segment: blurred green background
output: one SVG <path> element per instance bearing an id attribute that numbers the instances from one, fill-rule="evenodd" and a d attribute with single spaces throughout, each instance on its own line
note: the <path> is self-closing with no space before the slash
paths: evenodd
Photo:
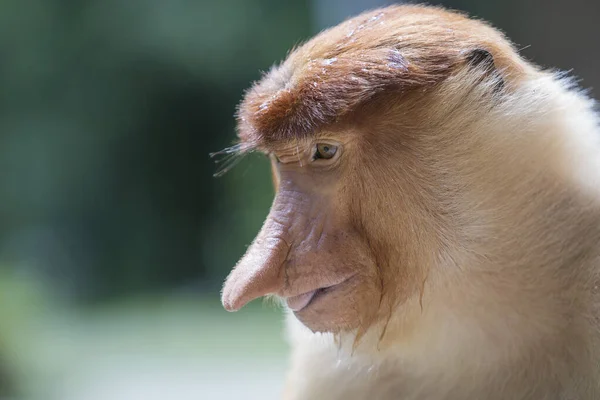
<path id="1" fill-rule="evenodd" d="M 382 0 L 166 0 L 0 0 L 0 399 L 95 400 L 269 399 L 278 397 L 286 364 L 286 346 L 282 332 L 282 312 L 257 301 L 235 315 L 222 310 L 218 294 L 224 278 L 250 242 L 267 213 L 273 194 L 266 160 L 257 155 L 248 158 L 222 178 L 215 179 L 216 166 L 207 154 L 230 146 L 235 136 L 233 113 L 245 89 L 294 45 L 360 11 L 391 3 Z M 542 65 L 571 71 L 592 94 L 600 82 L 599 0 L 447 0 L 438 3 L 487 19 L 508 33 L 525 56 Z"/>

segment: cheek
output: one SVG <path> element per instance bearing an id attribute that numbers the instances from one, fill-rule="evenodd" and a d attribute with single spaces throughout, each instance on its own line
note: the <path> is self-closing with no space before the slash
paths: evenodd
<path id="1" fill-rule="evenodd" d="M 434 263 L 437 252 L 436 229 L 437 224 L 429 217 L 433 209 L 424 202 L 423 190 L 419 189 L 415 181 L 399 173 L 394 173 L 398 168 L 391 165 L 383 169 L 372 170 L 367 168 L 354 170 L 355 184 L 346 186 L 345 198 L 349 199 L 349 214 L 352 219 L 352 224 L 358 231 L 359 236 L 366 239 L 377 275 L 378 292 L 381 296 L 379 307 L 379 316 L 385 318 L 399 305 L 404 303 L 413 296 L 419 296 L 430 265 Z"/>

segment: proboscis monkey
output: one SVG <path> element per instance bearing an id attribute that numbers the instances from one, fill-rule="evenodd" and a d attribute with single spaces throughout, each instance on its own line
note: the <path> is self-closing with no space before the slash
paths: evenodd
<path id="1" fill-rule="evenodd" d="M 239 152 L 258 150 L 270 156 L 277 190 L 272 209 L 256 239 L 227 279 L 221 296 L 225 309 L 232 311 L 261 296 L 274 295 L 286 305 L 289 336 L 293 349 L 284 398 L 293 400 L 366 399 L 433 400 L 600 399 L 599 273 L 600 269 L 600 132 L 592 102 L 563 75 L 542 70 L 521 58 L 504 36 L 489 25 L 443 9 L 419 6 L 395 6 L 366 13 L 325 31 L 292 52 L 247 92 L 239 110 Z"/>

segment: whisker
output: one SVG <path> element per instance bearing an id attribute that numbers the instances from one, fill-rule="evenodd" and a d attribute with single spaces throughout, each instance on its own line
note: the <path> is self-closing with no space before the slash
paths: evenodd
<path id="1" fill-rule="evenodd" d="M 215 164 L 219 164 L 217 171 L 213 176 L 216 177 L 222 177 L 239 163 L 243 158 L 246 155 L 253 151 L 253 149 L 247 145 L 243 144 L 238 144 L 233 146 L 229 147 L 217 152 L 211 153 L 208 155 L 212 158 L 221 157 L 215 160 Z"/>
<path id="2" fill-rule="evenodd" d="M 518 49 L 517 51 L 520 52 L 531 47 L 532 46 L 530 43 L 529 45 L 525 45 L 524 47 Z"/>

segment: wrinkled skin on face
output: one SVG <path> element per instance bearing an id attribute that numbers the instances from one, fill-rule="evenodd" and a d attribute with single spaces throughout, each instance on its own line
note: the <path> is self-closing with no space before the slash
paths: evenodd
<path id="1" fill-rule="evenodd" d="M 277 194 L 266 222 L 251 247 L 229 277 L 223 291 L 223 303 L 227 310 L 237 310 L 252 299 L 268 294 L 275 294 L 286 300 L 288 306 L 303 323 L 314 331 L 336 331 L 355 328 L 366 323 L 365 318 L 376 313 L 381 296 L 376 260 L 360 225 L 353 216 L 350 199 L 353 194 L 345 174 L 351 172 L 350 166 L 343 162 L 349 149 L 339 142 L 322 140 L 318 143 L 330 144 L 336 153 L 331 160 L 314 159 L 318 144 L 313 141 L 307 141 L 300 146 L 296 144 L 282 147 L 272 154 L 272 165 Z"/>

